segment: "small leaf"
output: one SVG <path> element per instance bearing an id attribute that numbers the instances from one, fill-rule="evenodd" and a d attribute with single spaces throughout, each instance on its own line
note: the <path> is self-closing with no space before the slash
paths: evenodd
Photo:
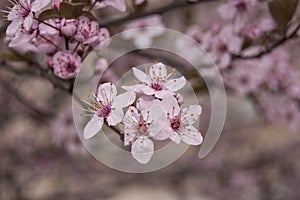
<path id="1" fill-rule="evenodd" d="M 70 2 L 75 3 L 81 3 L 86 4 L 86 5 L 90 3 L 90 1 L 88 0 L 73 0 Z"/>
<path id="2" fill-rule="evenodd" d="M 96 17 L 94 17 L 94 16 L 91 12 L 85 11 L 83 11 L 82 16 L 84 16 L 88 18 L 92 21 L 97 21 Z"/>
<path id="3" fill-rule="evenodd" d="M 57 9 L 49 9 L 44 11 L 39 15 L 39 19 L 42 21 L 52 18 L 61 18 L 60 13 Z"/>
<path id="4" fill-rule="evenodd" d="M 67 19 L 73 19 L 77 18 L 82 15 L 83 11 L 84 5 L 83 3 L 74 3 L 66 2 L 62 2 L 60 5 L 60 11 L 62 16 Z"/>
<path id="5" fill-rule="evenodd" d="M 285 34 L 288 28 L 288 25 L 292 18 L 296 10 L 298 3 L 299 0 L 269 0 L 269 9 L 271 14 L 277 23 L 279 30 L 282 34 Z"/>

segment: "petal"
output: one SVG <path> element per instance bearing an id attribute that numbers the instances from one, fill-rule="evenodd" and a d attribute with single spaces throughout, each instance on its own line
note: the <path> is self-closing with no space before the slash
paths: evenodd
<path id="1" fill-rule="evenodd" d="M 179 107 L 177 99 L 174 96 L 170 95 L 166 95 L 162 100 L 161 104 L 164 109 L 166 114 L 170 116 L 169 117 L 173 118 L 174 117 L 179 115 L 180 111 L 180 107 Z"/>
<path id="2" fill-rule="evenodd" d="M 162 63 L 158 63 L 153 65 L 152 65 L 149 70 L 149 74 L 151 78 L 152 79 L 156 80 L 158 79 L 165 80 L 167 77 L 167 70 L 164 64 Z"/>
<path id="3" fill-rule="evenodd" d="M 181 77 L 176 79 L 172 79 L 167 81 L 165 87 L 171 91 L 174 91 L 175 92 L 181 89 L 185 86 L 186 82 L 185 76 L 184 78 L 183 76 Z"/>
<path id="4" fill-rule="evenodd" d="M 148 83 L 147 79 L 148 80 L 149 79 L 147 75 L 142 71 L 136 68 L 133 68 L 133 73 L 136 78 L 141 82 L 144 83 Z"/>
<path id="5" fill-rule="evenodd" d="M 153 142 L 149 139 L 145 137 L 141 137 L 139 138 L 133 142 L 131 150 L 132 155 L 139 163 L 144 164 L 148 163 L 150 160 L 153 154 L 154 150 L 154 146 Z"/>
<path id="6" fill-rule="evenodd" d="M 124 114 L 122 109 L 116 109 L 112 111 L 110 115 L 107 119 L 107 121 L 110 126 L 114 126 L 121 122 L 123 118 Z"/>
<path id="7" fill-rule="evenodd" d="M 236 12 L 236 10 L 233 5 L 232 5 L 228 3 L 229 4 L 224 4 L 219 7 L 218 10 L 218 11 L 222 18 L 223 17 L 225 19 L 231 19 L 235 16 Z"/>
<path id="8" fill-rule="evenodd" d="M 136 93 L 132 91 L 127 91 L 129 92 L 126 92 L 115 97 L 113 101 L 112 108 L 122 108 L 127 107 L 133 104 L 136 98 Z"/>
<path id="9" fill-rule="evenodd" d="M 181 130 L 180 131 L 180 136 L 182 140 L 186 143 L 190 145 L 199 145 L 203 142 L 203 138 L 201 134 L 196 128 L 192 126 L 188 126 Z"/>
<path id="10" fill-rule="evenodd" d="M 202 112 L 202 107 L 199 105 L 190 105 L 182 110 L 181 115 L 181 121 L 183 125 L 193 125 L 199 118 Z"/>
<path id="11" fill-rule="evenodd" d="M 100 101 L 104 102 L 106 104 L 110 103 L 111 102 L 112 102 L 115 97 L 117 93 L 117 91 L 116 86 L 112 83 L 104 83 L 99 86 L 98 91 L 97 97 L 98 97 Z"/>
<path id="12" fill-rule="evenodd" d="M 147 95 L 151 95 L 155 94 L 156 91 L 152 88 L 146 85 L 142 86 L 144 87 L 139 88 L 140 92 Z"/>
<path id="13" fill-rule="evenodd" d="M 180 136 L 179 135 L 179 134 L 174 131 L 173 132 L 172 130 L 171 135 L 169 138 L 174 142 L 177 144 L 179 144 L 181 140 Z"/>
<path id="14" fill-rule="evenodd" d="M 31 5 L 31 10 L 35 12 L 39 11 L 45 7 L 49 4 L 51 0 L 35 0 Z"/>
<path id="15" fill-rule="evenodd" d="M 138 99 L 136 104 L 138 109 L 139 110 L 143 110 L 150 109 L 150 107 L 154 104 L 158 104 L 160 101 L 154 98 L 156 97 L 152 96 L 143 95 L 143 96 Z"/>
<path id="16" fill-rule="evenodd" d="M 164 128 L 157 134 L 153 136 L 152 135 L 153 139 L 158 140 L 165 140 L 169 138 L 173 135 L 173 131 L 169 125 L 169 123 L 168 123 L 164 126 L 163 126 Z M 180 141 L 180 137 L 178 136 L 179 137 L 179 141 Z"/>
<path id="17" fill-rule="evenodd" d="M 24 27 L 28 32 L 30 30 L 33 22 L 33 17 L 30 15 L 29 15 L 24 19 L 23 23 Z"/>
<path id="18" fill-rule="evenodd" d="M 143 35 L 142 36 L 142 32 L 141 34 L 140 32 L 138 36 L 137 34 L 133 41 L 134 45 L 138 48 L 142 49 L 143 48 L 147 48 L 151 46 L 153 42 L 153 39 L 150 37 Z"/>
<path id="19" fill-rule="evenodd" d="M 85 139 L 89 139 L 95 136 L 102 128 L 104 119 L 100 117 L 99 117 L 96 113 L 93 117 L 88 123 L 85 127 L 84 130 L 84 137 Z"/>
<path id="20" fill-rule="evenodd" d="M 15 20 L 11 22 L 11 23 L 7 28 L 6 33 L 8 36 L 12 36 L 16 34 L 17 31 L 20 27 L 22 23 L 22 20 Z"/>
<path id="21" fill-rule="evenodd" d="M 135 84 L 137 85 L 127 86 L 122 86 L 123 89 L 129 91 L 134 91 L 140 93 L 140 91 L 141 93 L 140 88 L 144 87 L 144 84 Z"/>
<path id="22" fill-rule="evenodd" d="M 124 119 L 123 117 L 123 122 L 125 125 L 126 126 L 131 126 L 139 122 L 140 120 L 140 114 L 136 108 L 132 106 L 130 107 L 129 107 L 126 113 Z"/>
<path id="23" fill-rule="evenodd" d="M 167 90 L 164 90 L 160 91 L 156 91 L 154 95 L 156 95 L 154 96 L 160 99 L 163 99 L 165 97 L 163 96 L 170 95 L 175 95 L 175 93 L 171 91 Z"/>
<path id="24" fill-rule="evenodd" d="M 128 127 L 126 127 L 124 131 L 125 132 L 124 135 L 124 145 L 127 146 L 132 144 L 136 137 L 135 130 L 132 130 Z"/>

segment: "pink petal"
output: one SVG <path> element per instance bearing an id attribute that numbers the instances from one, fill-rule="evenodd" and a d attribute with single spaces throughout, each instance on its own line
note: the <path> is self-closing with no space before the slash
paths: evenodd
<path id="1" fill-rule="evenodd" d="M 148 163 L 150 160 L 153 154 L 154 150 L 154 146 L 153 142 L 149 139 L 145 137 L 141 137 L 139 138 L 133 142 L 131 150 L 132 155 L 139 163 L 144 164 Z"/>
<path id="2" fill-rule="evenodd" d="M 181 121 L 183 125 L 193 125 L 199 118 L 202 112 L 202 107 L 199 105 L 190 105 L 182 110 L 181 115 Z"/>
<path id="3" fill-rule="evenodd" d="M 100 117 L 99 117 L 96 113 L 93 117 L 88 123 L 85 127 L 84 130 L 84 137 L 85 139 L 89 139 L 95 136 L 102 128 L 104 119 Z"/>
<path id="4" fill-rule="evenodd" d="M 40 11 L 45 7 L 52 1 L 50 0 L 35 0 L 31 5 L 31 10 L 34 12 Z"/>
<path id="5" fill-rule="evenodd" d="M 127 107 L 133 104 L 136 98 L 136 93 L 132 91 L 129 91 L 115 97 L 112 105 L 113 108 L 122 108 Z"/>
<path id="6" fill-rule="evenodd" d="M 107 121 L 110 126 L 114 126 L 121 122 L 123 118 L 124 114 L 122 109 L 116 109 L 112 111 L 110 115 L 107 119 Z"/>
<path id="7" fill-rule="evenodd" d="M 138 111 L 135 107 L 131 106 L 132 107 L 129 107 L 126 113 L 124 119 L 123 117 L 123 122 L 125 125 L 126 126 L 132 126 L 135 124 L 133 123 L 138 123 L 140 119 L 140 115 Z"/>
<path id="8" fill-rule="evenodd" d="M 181 140 L 181 139 L 178 133 L 177 133 L 173 131 L 172 131 L 170 136 L 169 137 L 171 140 L 177 144 L 179 144 Z"/>
<path id="9" fill-rule="evenodd" d="M 133 73 L 136 78 L 141 82 L 144 83 L 148 83 L 147 79 L 148 81 L 148 76 L 142 71 L 136 68 L 133 68 Z"/>
<path id="10" fill-rule="evenodd" d="M 116 86 L 112 83 L 108 82 L 108 83 L 101 84 L 98 89 L 98 92 L 97 96 L 99 99 L 100 100 L 106 104 L 110 103 L 111 102 L 112 102 L 115 97 L 117 93 L 117 91 Z"/>
<path id="11" fill-rule="evenodd" d="M 126 132 L 125 130 L 124 137 L 124 145 L 127 146 L 132 144 L 136 137 L 136 134 L 131 132 L 132 131 L 128 131 L 128 128 Z"/>
<path id="12" fill-rule="evenodd" d="M 165 86 L 168 89 L 175 92 L 181 89 L 185 86 L 186 82 L 185 76 L 184 78 L 182 75 L 182 77 L 175 79 L 168 80 Z"/>
<path id="13" fill-rule="evenodd" d="M 142 93 L 147 95 L 151 95 L 155 94 L 155 90 L 152 88 L 148 86 L 144 86 L 140 88 L 139 89 L 141 93 L 142 91 Z"/>
<path id="14" fill-rule="evenodd" d="M 230 4 L 225 4 L 221 5 L 218 9 L 218 11 L 222 18 L 223 17 L 224 19 L 228 19 L 228 20 L 233 18 L 235 16 L 236 12 L 236 10 L 234 6 Z"/>
<path id="15" fill-rule="evenodd" d="M 174 117 L 179 115 L 180 109 L 180 107 L 179 107 L 177 99 L 171 95 L 166 95 L 162 100 L 161 104 L 164 109 L 166 114 L 168 114 L 169 112 L 170 117 Z"/>
<path id="16" fill-rule="evenodd" d="M 140 88 L 144 87 L 144 84 L 135 84 L 137 85 L 127 86 L 122 86 L 123 89 L 127 91 L 134 91 L 138 93 L 141 93 Z"/>
<path id="17" fill-rule="evenodd" d="M 137 107 L 139 110 L 143 110 L 150 109 L 150 107 L 154 104 L 156 104 L 160 102 L 159 100 L 155 99 L 155 97 L 154 96 L 150 96 L 144 95 L 138 99 L 136 105 L 137 103 Z"/>
<path id="18" fill-rule="evenodd" d="M 29 15 L 24 19 L 23 23 L 24 27 L 28 32 L 30 30 L 33 22 L 33 17 L 30 15 Z"/>
<path id="19" fill-rule="evenodd" d="M 196 128 L 192 126 L 187 126 L 189 127 L 186 127 L 180 131 L 180 136 L 183 141 L 189 145 L 199 145 L 203 142 L 203 138 L 201 134 Z"/>
<path id="20" fill-rule="evenodd" d="M 7 28 L 6 33 L 8 36 L 12 36 L 16 34 L 17 31 L 20 27 L 22 23 L 22 20 L 15 20 L 11 22 L 11 23 Z"/>
<path id="21" fill-rule="evenodd" d="M 159 98 L 160 99 L 164 98 L 164 96 L 169 95 L 175 95 L 175 93 L 169 90 L 160 90 L 162 91 L 157 91 L 154 93 L 155 97 Z"/>

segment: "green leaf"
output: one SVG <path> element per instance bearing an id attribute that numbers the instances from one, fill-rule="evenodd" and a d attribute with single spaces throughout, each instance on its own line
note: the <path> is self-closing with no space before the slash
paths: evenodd
<path id="1" fill-rule="evenodd" d="M 49 9 L 44 11 L 39 15 L 39 19 L 42 21 L 52 18 L 61 18 L 60 12 L 56 9 Z"/>
<path id="2" fill-rule="evenodd" d="M 291 20 L 296 10 L 298 3 L 299 0 L 269 0 L 269 9 L 272 16 L 275 20 L 276 21 L 279 28 L 279 31 L 283 34 L 285 34 L 288 28 L 289 23 Z"/>
<path id="3" fill-rule="evenodd" d="M 62 2 L 60 5 L 60 11 L 62 16 L 67 19 L 73 19 L 77 18 L 82 15 L 83 11 L 84 5 L 83 3 L 74 3 L 66 2 Z"/>

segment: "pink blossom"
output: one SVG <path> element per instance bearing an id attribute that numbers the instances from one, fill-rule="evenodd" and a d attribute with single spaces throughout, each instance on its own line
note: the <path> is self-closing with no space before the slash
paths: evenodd
<path id="1" fill-rule="evenodd" d="M 60 8 L 61 0 L 53 0 L 52 2 L 52 6 L 51 4 L 52 8 L 55 8 L 59 10 Z"/>
<path id="2" fill-rule="evenodd" d="M 158 114 L 157 108 L 151 107 L 150 109 L 138 110 L 134 107 L 131 106 L 126 113 L 123 122 L 125 126 L 124 133 L 125 138 L 124 139 L 124 145 L 128 145 L 132 144 L 131 149 L 132 156 L 140 163 L 145 164 L 149 162 L 153 154 L 154 150 L 154 146 L 153 142 L 148 138 L 154 136 L 160 131 L 162 125 L 161 120 L 155 120 L 160 117 L 161 117 L 163 113 Z"/>
<path id="3" fill-rule="evenodd" d="M 240 30 L 241 30 L 248 19 L 248 15 L 254 10 L 256 4 L 256 0 L 228 0 L 228 2 L 220 6 L 218 9 L 219 14 L 225 19 L 229 20 L 231 19 L 235 19 L 235 30 L 239 31 Z"/>
<path id="4" fill-rule="evenodd" d="M 148 0 L 136 0 L 134 1 L 135 5 L 140 5 L 147 1 Z"/>
<path id="5" fill-rule="evenodd" d="M 16 49 L 17 48 L 21 48 L 25 51 L 35 50 L 34 46 L 32 43 L 33 39 L 35 38 L 37 34 L 37 30 L 36 29 L 32 29 L 27 31 L 25 28 L 22 27 L 16 31 L 13 36 L 9 36 L 8 34 L 9 41 L 10 39 L 9 47 Z"/>
<path id="6" fill-rule="evenodd" d="M 164 138 L 168 137 L 174 142 L 179 144 L 181 140 L 190 145 L 199 145 L 203 142 L 203 138 L 199 130 L 198 130 L 192 125 L 198 120 L 200 116 L 203 108 L 199 105 L 191 105 L 185 108 L 181 109 L 176 98 L 170 95 L 166 95 L 163 99 L 161 103 L 166 113 L 167 121 L 163 129 L 159 135 Z"/>
<path id="7" fill-rule="evenodd" d="M 59 77 L 63 79 L 69 79 L 75 77 L 79 71 L 81 66 L 81 58 L 77 54 L 67 51 L 57 51 L 53 57 L 53 65 L 54 73 Z"/>
<path id="8" fill-rule="evenodd" d="M 124 29 L 127 30 L 122 33 L 122 37 L 127 40 L 128 40 L 132 39 L 134 44 L 137 48 L 143 48 L 148 47 L 153 43 L 153 39 L 163 34 L 164 33 L 164 29 L 158 29 L 164 27 L 162 20 L 160 15 L 154 15 L 152 16 L 140 19 L 133 21 L 126 25 Z M 152 29 L 148 27 L 158 27 Z"/>
<path id="9" fill-rule="evenodd" d="M 93 3 L 96 1 L 98 2 L 95 4 L 95 8 L 98 9 L 103 8 L 109 6 L 113 7 L 118 10 L 122 12 L 125 12 L 126 10 L 126 5 L 125 0 L 91 0 L 92 4 Z"/>
<path id="10" fill-rule="evenodd" d="M 211 38 L 211 45 L 210 52 L 213 58 L 220 69 L 222 69 L 226 68 L 230 65 L 231 61 L 231 58 L 232 54 L 236 54 L 240 52 L 243 43 L 243 39 L 239 35 L 235 33 L 233 27 L 228 25 L 221 29 L 220 33 L 214 37 Z"/>
<path id="11" fill-rule="evenodd" d="M 134 91 L 138 93 L 142 93 L 148 95 L 156 95 L 154 96 L 158 98 L 162 98 L 167 94 L 175 95 L 175 91 L 176 92 L 184 87 L 186 83 L 186 79 L 183 76 L 179 78 L 173 78 L 175 74 L 175 72 L 168 73 L 167 70 L 166 66 L 162 63 L 159 63 L 152 65 L 146 75 L 143 71 L 133 67 L 133 71 L 134 75 L 141 83 L 133 86 L 123 86 L 122 88 L 129 91 Z"/>
<path id="12" fill-rule="evenodd" d="M 78 23 L 77 32 L 75 36 L 76 40 L 92 47 L 93 48 L 98 47 L 96 48 L 101 48 L 105 47 L 109 44 L 109 40 L 110 36 L 109 31 L 105 28 L 99 28 L 99 25 L 97 21 L 90 21 L 87 17 L 83 16 L 82 15 L 79 19 Z"/>
<path id="13" fill-rule="evenodd" d="M 224 76 L 224 81 L 227 86 L 233 89 L 240 95 L 246 95 L 257 90 L 260 85 L 265 82 L 267 75 L 268 68 L 265 67 L 265 63 L 259 60 L 249 60 L 245 61 L 238 61 L 234 63 L 233 64 L 232 69 L 222 76 Z"/>
<path id="14" fill-rule="evenodd" d="M 61 32 L 65 35 L 69 37 L 73 36 L 76 32 L 77 31 L 77 27 L 78 21 L 74 19 L 62 19 L 61 22 Z"/>
<path id="15" fill-rule="evenodd" d="M 131 105 L 135 99 L 135 95 L 129 92 L 117 96 L 117 90 L 115 85 L 111 83 L 104 83 L 99 86 L 97 95 L 93 95 L 93 103 L 88 103 L 91 107 L 91 111 L 93 116 L 91 120 L 87 124 L 84 129 L 84 138 L 89 139 L 95 136 L 102 128 L 105 118 L 109 126 L 114 126 L 121 122 L 123 118 L 123 112 L 122 108 Z"/>
<path id="16" fill-rule="evenodd" d="M 21 0 L 19 1 L 10 1 L 14 4 L 13 5 L 12 9 L 10 10 L 8 14 L 7 19 L 12 22 L 7 29 L 6 33 L 9 35 L 13 35 L 22 25 L 28 32 L 31 29 L 34 19 L 35 16 L 36 18 L 39 12 L 50 3 L 50 0 Z"/>
<path id="17" fill-rule="evenodd" d="M 71 108 L 67 107 L 69 108 L 61 110 L 51 124 L 52 136 L 54 144 L 58 146 L 63 147 L 67 150 L 66 151 L 72 155 L 85 155 L 86 151 L 82 145 L 82 144 L 77 134 L 77 133 L 74 122 Z"/>

